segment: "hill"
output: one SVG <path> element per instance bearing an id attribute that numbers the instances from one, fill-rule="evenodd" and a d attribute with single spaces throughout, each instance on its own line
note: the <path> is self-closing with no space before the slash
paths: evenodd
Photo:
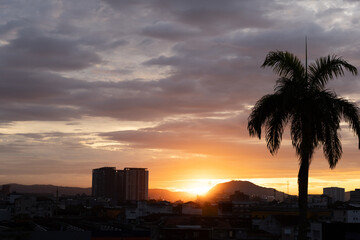
<path id="1" fill-rule="evenodd" d="M 257 196 L 263 198 L 270 198 L 275 196 L 277 200 L 282 200 L 284 196 L 288 196 L 282 192 L 278 191 L 273 188 L 268 188 L 259 186 L 252 183 L 248 181 L 229 181 L 231 182 L 227 182 L 218 184 L 211 189 L 210 189 L 206 195 L 206 197 L 210 199 L 219 198 L 225 198 L 235 193 L 235 191 L 239 191 L 247 195 L 252 196 Z"/>
<path id="2" fill-rule="evenodd" d="M 91 195 L 91 188 L 69 187 L 62 186 L 46 185 L 24 185 L 12 183 L 10 186 L 10 191 L 19 193 L 48 194 L 52 194 L 55 196 L 57 189 L 59 193 L 59 196 L 66 195 L 73 195 L 82 194 Z M 173 202 L 180 200 L 185 202 L 195 200 L 196 196 L 185 192 L 174 192 L 162 189 L 149 189 L 148 196 L 149 194 L 149 199 L 164 200 L 168 201 Z"/>
<path id="3" fill-rule="evenodd" d="M 70 187 L 63 186 L 45 185 L 26 185 L 16 184 L 12 183 L 14 184 L 9 184 L 10 186 L 10 192 L 27 193 L 50 194 L 54 194 L 55 196 L 57 189 L 59 193 L 59 196 L 64 195 L 73 195 L 82 194 L 91 195 L 91 188 Z"/>
<path id="4" fill-rule="evenodd" d="M 212 199 L 219 198 L 226 198 L 238 191 L 242 192 L 247 195 L 252 196 L 258 196 L 263 198 L 276 196 L 276 200 L 282 200 L 284 196 L 288 196 L 282 192 L 278 191 L 273 188 L 268 188 L 259 186 L 252 183 L 248 181 L 231 181 L 227 182 L 218 184 L 208 191 L 208 192 L 204 198 Z M 11 192 L 26 193 L 30 193 L 51 194 L 55 195 L 57 190 L 59 191 L 59 196 L 64 195 L 73 195 L 82 194 L 91 195 L 91 188 L 69 187 L 64 186 L 44 185 L 26 185 L 16 184 L 12 183 L 10 189 Z M 149 189 L 148 195 L 149 199 L 162 200 L 166 200 L 172 202 L 180 200 L 184 202 L 196 200 L 196 195 L 185 192 L 173 192 L 168 190 L 162 189 Z"/>

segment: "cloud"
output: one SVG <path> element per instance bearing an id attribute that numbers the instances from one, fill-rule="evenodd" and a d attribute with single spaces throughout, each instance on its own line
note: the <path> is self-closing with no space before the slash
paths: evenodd
<path id="1" fill-rule="evenodd" d="M 4 80 L 0 83 L 0 99 L 5 107 L 1 111 L 3 121 L 39 120 L 56 120 L 57 117 L 61 120 L 75 118 L 86 115 L 93 116 L 105 116 L 128 120 L 142 120 L 159 119 L 178 114 L 201 114 L 227 110 L 239 110 L 243 108 L 243 104 L 239 100 L 235 101 L 225 93 L 214 94 L 212 89 L 207 91 L 197 80 L 164 79 L 156 81 L 146 81 L 136 80 L 117 82 L 106 82 L 100 81 L 92 82 L 62 77 L 58 74 L 21 70 L 0 69 L 1 74 Z M 45 118 L 48 111 L 49 117 Z"/>
<path id="2" fill-rule="evenodd" d="M 331 47 L 341 47 L 340 43 L 352 44 L 355 38 L 348 40 L 342 37 L 345 31 L 356 31 L 334 29 L 329 31 L 315 23 L 296 24 L 290 21 L 289 26 L 285 28 L 285 19 L 276 19 L 269 13 L 279 7 L 278 11 L 284 10 L 283 4 L 260 4 L 262 1 L 228 1 L 226 5 L 216 1 L 203 2 L 183 1 L 116 1 L 107 3 L 127 16 L 126 8 L 149 10 L 144 16 L 144 21 L 129 19 L 132 25 L 137 23 L 136 28 L 141 30 L 125 34 L 125 30 L 114 29 L 109 31 L 119 18 L 106 18 L 102 15 L 110 10 L 100 4 L 96 23 L 91 19 L 93 24 L 103 24 L 104 29 L 99 28 L 93 29 L 82 21 L 89 18 L 82 10 L 64 11 L 57 15 L 48 15 L 47 18 L 56 18 L 59 22 L 48 29 L 38 28 L 35 21 L 19 29 L 17 24 L 10 22 L 4 25 L 3 29 L 17 29 L 18 35 L 0 48 L 0 60 L 7 67 L 0 69 L 3 78 L 0 98 L 10 106 L 2 113 L 10 116 L 3 119 L 36 119 L 36 113 L 32 117 L 21 114 L 16 118 L 16 113 L 29 107 L 29 112 L 39 106 L 61 112 L 66 112 L 63 119 L 69 119 L 72 113 L 74 117 L 89 116 L 104 116 L 127 120 L 142 120 L 151 121 L 188 114 L 200 116 L 213 114 L 215 112 L 244 110 L 245 106 L 251 105 L 264 94 L 272 91 L 276 77 L 259 68 L 268 50 L 281 47 L 302 54 L 303 40 L 302 33 L 310 32 L 309 39 L 316 43 L 309 42 L 309 46 L 315 46 L 317 52 L 312 52 L 311 56 L 329 50 L 316 42 L 328 41 Z M 143 39 L 143 35 L 161 40 L 176 40 L 169 51 L 165 54 L 159 49 L 157 55 L 150 54 L 136 66 L 115 68 L 110 61 L 103 59 L 112 50 L 122 45 L 121 54 L 132 52 L 132 48 L 147 49 L 149 45 L 133 45 L 133 43 L 146 41 L 153 46 L 158 43 L 148 38 Z M 136 74 L 145 68 L 154 69 L 169 68 L 168 74 L 157 79 L 141 80 L 137 79 L 107 82 L 97 79 L 90 82 L 81 80 L 74 74 L 70 77 L 64 77 L 64 72 L 88 69 L 92 72 L 105 72 L 104 67 L 112 66 L 107 72 L 124 76 Z M 158 22 L 154 13 L 167 8 L 166 18 Z M 347 93 L 353 88 L 342 88 L 347 82 L 338 87 Z M 74 18 L 75 11 L 82 11 L 80 18 Z M 15 104 L 27 101 L 27 105 L 20 108 Z M 225 29 L 213 32 L 217 24 Z M 259 12 L 258 22 L 250 20 Z M 70 9 L 71 5 L 66 4 L 61 8 Z M 58 10 L 61 6 L 47 6 Z M 269 28 L 270 24 L 275 24 L 278 28 Z M 153 23 L 149 25 L 149 19 L 154 19 Z M 58 72 L 58 74 L 48 72 L 49 70 Z M 53 113 L 48 119 L 54 119 Z M 120 60 L 125 61 L 126 56 Z M 231 23 L 231 18 L 236 24 Z"/>
<path id="3" fill-rule="evenodd" d="M 69 120 L 81 117 L 80 112 L 71 107 L 45 104 L 10 104 L 4 105 L 4 103 L 0 111 L 0 122 L 25 121 L 58 121 Z"/>
<path id="4" fill-rule="evenodd" d="M 278 4 L 274 1 L 240 1 L 228 0 L 224 2 L 213 0 L 203 0 L 197 1 L 185 0 L 173 0 L 169 1 L 157 0 L 153 0 L 149 1 L 105 1 L 110 5 L 119 11 L 130 8 L 145 9 L 149 10 L 155 15 L 178 21 L 179 22 L 191 26 L 195 26 L 200 29 L 209 32 L 217 32 L 217 33 L 226 31 L 230 28 L 251 27 L 259 27 L 261 28 L 270 26 L 271 20 L 266 16 L 266 12 L 276 8 Z"/>
<path id="5" fill-rule="evenodd" d="M 147 36 L 164 39 L 173 40 L 180 40 L 196 36 L 200 34 L 199 30 L 190 26 L 182 25 L 177 24 L 169 22 L 157 22 L 157 23 L 150 25 L 147 26 L 143 28 L 142 33 Z"/>
<path id="6" fill-rule="evenodd" d="M 101 58 L 96 54 L 82 48 L 76 41 L 45 36 L 35 30 L 29 29 L 18 32 L 19 36 L 15 39 L 11 40 L 8 44 L 0 48 L 0 61 L 1 65 L 8 68 L 27 69 L 54 70 L 55 71 L 80 70 L 101 62 Z"/>
<path id="7" fill-rule="evenodd" d="M 147 149 L 176 150 L 185 153 L 200 154 L 218 156 L 236 157 L 256 155 L 257 148 L 256 144 L 248 144 L 241 140 L 248 138 L 248 133 L 246 127 L 246 114 L 219 119 L 188 119 L 164 122 L 152 128 L 147 128 L 130 131 L 122 131 L 102 133 L 98 135 L 127 145 L 132 148 Z M 267 152 L 264 147 L 264 152 Z"/>
<path id="8" fill-rule="evenodd" d="M 0 83 L 0 101 L 36 103 L 49 103 L 50 98 L 62 97 L 65 95 L 67 90 L 74 90 L 80 87 L 85 87 L 86 82 L 82 81 L 82 82 L 71 79 L 68 79 L 56 74 L 45 72 L 22 70 L 16 70 L 5 68 L 0 68 L 0 73 L 2 77 L 2 81 Z"/>
<path id="9" fill-rule="evenodd" d="M 234 27 L 265 27 L 270 25 L 271 20 L 267 18 L 265 13 L 269 8 L 271 9 L 276 8 L 276 2 L 250 1 L 235 1 L 229 0 L 225 3 L 214 0 L 206 1 L 207 0 L 195 1 L 188 0 L 182 1 L 177 0 L 171 1 L 167 4 L 163 1 L 159 0 L 155 6 L 165 10 L 171 11 L 176 16 L 178 20 L 187 24 L 197 26 L 203 29 L 215 29 L 218 31 L 225 31 L 229 28 Z"/>
<path id="10" fill-rule="evenodd" d="M 103 31 L 94 31 L 90 33 L 92 34 L 88 34 L 80 38 L 77 42 L 82 45 L 91 46 L 98 51 L 111 50 L 113 50 L 119 47 L 128 45 L 129 43 L 127 40 L 123 39 L 117 39 L 118 37 L 107 34 L 107 32 Z"/>

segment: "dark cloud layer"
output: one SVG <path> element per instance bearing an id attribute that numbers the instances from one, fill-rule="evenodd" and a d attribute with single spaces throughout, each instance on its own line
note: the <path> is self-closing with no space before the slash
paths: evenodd
<path id="1" fill-rule="evenodd" d="M 266 12 L 279 7 L 275 1 L 244 1 L 228 0 L 220 2 L 215 0 L 202 0 L 198 1 L 186 0 L 160 0 L 119 1 L 111 1 L 105 1 L 113 7 L 121 11 L 128 8 L 138 8 L 138 10 L 142 8 L 152 11 L 153 17 L 157 16 L 171 19 L 190 26 L 195 26 L 206 31 L 219 33 L 220 32 L 228 31 L 238 27 L 269 27 L 271 24 L 271 19 L 268 18 Z"/>
<path id="2" fill-rule="evenodd" d="M 98 8 L 97 13 L 109 13 L 113 7 L 113 18 L 99 14 L 97 24 L 103 24 L 103 29 L 84 25 L 84 20 L 89 18 L 82 9 L 78 18 L 74 18 L 78 5 L 74 5 L 74 10 L 56 15 L 56 24 L 49 28 L 40 27 L 38 21 L 10 20 L 1 26 L 0 32 L 8 36 L 10 32 L 14 33 L 0 48 L 1 99 L 8 108 L 2 111 L 3 121 L 26 120 L 46 119 L 45 114 L 35 114 L 31 118 L 19 112 L 36 112 L 36 106 L 42 106 L 49 111 L 49 119 L 63 115 L 60 119 L 68 119 L 83 116 L 104 116 L 129 120 L 152 120 L 186 114 L 200 114 L 223 111 L 243 110 L 245 106 L 253 104 L 264 93 L 271 91 L 276 77 L 259 68 L 267 52 L 274 49 L 285 49 L 303 55 L 302 47 L 304 35 L 308 35 L 312 47 L 310 56 L 316 56 L 338 48 L 340 54 L 350 52 L 351 46 L 357 47 L 358 31 L 351 29 L 338 27 L 329 29 L 314 22 L 309 19 L 300 24 L 293 19 L 288 19 L 289 26 L 285 25 L 286 20 L 273 17 L 273 13 L 290 11 L 283 2 L 243 1 L 173 1 L 151 0 L 153 1 L 106 1 L 105 5 L 97 4 Z M 79 79 L 72 77 L 64 77 L 61 73 L 80 71 L 97 66 L 111 64 L 106 58 L 110 51 L 116 51 L 120 46 L 131 48 L 133 39 L 141 39 L 143 34 L 158 41 L 169 40 L 174 42 L 166 56 L 160 48 L 157 55 L 153 54 L 130 69 L 120 66 L 124 74 L 131 74 L 142 68 L 170 68 L 168 76 L 160 79 L 136 80 L 124 80 L 120 82 L 86 81 L 86 77 Z M 140 13 L 139 19 L 129 18 L 129 24 L 137 24 L 123 29 L 108 28 L 127 15 L 130 8 Z M 342 9 L 328 9 L 315 14 L 312 19 L 326 17 L 330 14 L 342 14 Z M 343 88 L 340 83 L 339 89 L 351 90 L 351 87 Z M 16 104 L 26 102 L 20 109 Z M 142 46 L 138 48 L 151 48 L 151 45 Z M 48 7 L 55 12 L 56 7 Z M 125 62 L 126 56 L 120 56 Z M 96 6 L 96 1 L 89 4 Z M 148 23 L 151 18 L 154 22 Z"/>
<path id="3" fill-rule="evenodd" d="M 143 34 L 148 36 L 158 38 L 172 40 L 180 40 L 195 36 L 200 34 L 200 31 L 195 28 L 191 28 L 186 26 L 178 25 L 173 23 L 167 22 L 157 22 L 157 23 L 150 25 L 147 26 L 143 28 Z"/>
<path id="4" fill-rule="evenodd" d="M 27 69 L 53 70 L 57 71 L 76 70 L 82 69 L 88 67 L 101 61 L 100 57 L 92 52 L 82 49 L 80 45 L 75 41 L 44 36 L 36 31 L 31 29 L 18 32 L 19 36 L 8 44 L 0 48 L 0 64 L 6 68 Z"/>

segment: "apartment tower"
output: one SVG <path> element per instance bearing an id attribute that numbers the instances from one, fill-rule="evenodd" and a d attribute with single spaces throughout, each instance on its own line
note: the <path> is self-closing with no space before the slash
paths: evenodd
<path id="1" fill-rule="evenodd" d="M 125 189 L 124 187 L 125 195 L 125 200 L 147 200 L 148 198 L 148 172 L 146 168 L 126 168 L 122 171 L 124 171 L 125 183 Z"/>
<path id="2" fill-rule="evenodd" d="M 148 200 L 148 180 L 149 174 L 147 168 L 125 168 L 122 170 L 118 170 L 114 167 L 103 167 L 105 168 L 93 169 L 93 176 L 92 195 L 96 197 L 106 197 L 115 199 L 121 202 L 126 201 L 131 201 Z"/>
<path id="3" fill-rule="evenodd" d="M 99 197 L 111 198 L 115 198 L 116 196 L 116 168 L 114 167 L 101 167 L 103 168 L 93 169 L 92 174 L 92 196 Z"/>

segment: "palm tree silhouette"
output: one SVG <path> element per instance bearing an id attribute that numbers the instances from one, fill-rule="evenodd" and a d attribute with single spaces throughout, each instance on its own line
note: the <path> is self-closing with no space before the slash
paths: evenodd
<path id="1" fill-rule="evenodd" d="M 309 166 L 314 152 L 318 146 L 322 145 L 324 154 L 331 169 L 335 167 L 342 154 L 342 148 L 338 132 L 340 128 L 340 120 L 344 119 L 354 131 L 360 140 L 360 128 L 359 109 L 355 104 L 337 96 L 335 92 L 325 89 L 326 82 L 339 76 L 343 76 L 345 69 L 356 76 L 358 70 L 342 58 L 334 55 L 320 58 L 310 65 L 308 70 L 295 55 L 286 51 L 273 51 L 268 53 L 262 67 L 271 67 L 280 77 L 276 83 L 273 94 L 263 96 L 254 106 L 248 120 L 248 129 L 250 136 L 257 136 L 260 140 L 263 126 L 265 130 L 265 136 L 267 147 L 272 155 L 276 154 L 280 146 L 285 126 L 289 123 L 292 143 L 299 158 L 300 167 L 298 174 L 299 198 L 299 239 L 306 239 L 307 229 L 307 206 Z"/>

